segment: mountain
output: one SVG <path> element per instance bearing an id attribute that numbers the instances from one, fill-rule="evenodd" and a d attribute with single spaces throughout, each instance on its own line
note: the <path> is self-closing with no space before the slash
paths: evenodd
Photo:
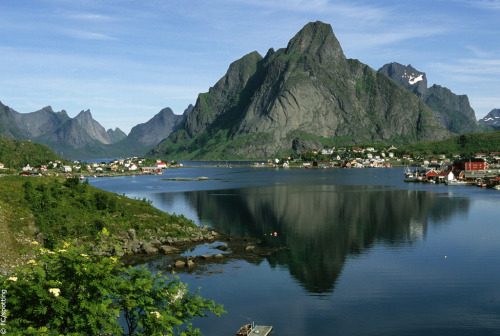
<path id="1" fill-rule="evenodd" d="M 183 115 L 177 115 L 168 107 L 163 109 L 151 119 L 145 123 L 139 124 L 131 129 L 129 137 L 136 139 L 140 143 L 146 146 L 157 145 L 162 140 L 169 136 L 170 134 L 178 129 L 185 117 L 192 109 L 192 105 L 190 105 Z"/>
<path id="2" fill-rule="evenodd" d="M 383 73 L 395 81 L 409 91 L 415 94 L 420 98 L 424 98 L 427 90 L 427 81 L 426 74 L 417 70 L 410 65 L 406 66 L 394 62 L 385 65 L 381 68 L 378 71 Z"/>
<path id="3" fill-rule="evenodd" d="M 486 116 L 478 121 L 480 124 L 494 127 L 495 128 L 500 128 L 500 109 L 493 109 L 493 110 L 489 112 Z"/>
<path id="4" fill-rule="evenodd" d="M 477 122 L 474 110 L 471 107 L 467 95 L 457 95 L 446 88 L 435 84 L 428 88 L 426 74 L 417 70 L 410 65 L 407 66 L 394 62 L 385 65 L 377 71 L 386 75 L 421 99 L 432 109 L 437 120 L 447 129 L 451 132 L 459 134 L 480 132 L 482 131 Z"/>
<path id="5" fill-rule="evenodd" d="M 153 155 L 168 155 L 177 158 L 201 159 L 242 158 L 267 158 L 271 156 L 327 146 L 382 142 L 396 144 L 449 138 L 450 133 L 439 124 L 431 110 L 417 97 L 383 74 L 356 60 L 347 59 L 330 26 L 318 21 L 307 25 L 290 40 L 287 47 L 275 51 L 271 48 L 265 57 L 253 52 L 232 63 L 227 72 L 208 92 L 199 95 L 195 106 L 182 127 L 148 154 Z"/>
<path id="6" fill-rule="evenodd" d="M 90 110 L 82 111 L 74 118 L 70 118 L 64 110 L 56 112 L 49 106 L 37 111 L 29 113 L 20 113 L 5 105 L 0 102 L 0 136 L 22 141 L 28 140 L 44 144 L 60 155 L 70 159 L 87 159 L 113 157 L 123 157 L 143 155 L 174 131 L 179 128 L 185 118 L 193 108 L 192 104 L 184 111 L 183 115 L 175 115 L 170 108 L 163 109 L 148 122 L 135 126 L 128 136 L 118 128 L 105 130 L 92 116 Z"/>

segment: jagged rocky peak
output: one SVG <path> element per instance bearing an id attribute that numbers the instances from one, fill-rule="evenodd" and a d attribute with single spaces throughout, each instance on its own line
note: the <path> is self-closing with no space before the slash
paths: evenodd
<path id="1" fill-rule="evenodd" d="M 145 123 L 139 124 L 133 127 L 128 136 L 135 139 L 140 143 L 146 146 L 152 146 L 157 144 L 162 140 L 169 136 L 173 132 L 178 129 L 184 119 L 184 115 L 175 115 L 171 108 L 165 107 L 148 121 Z"/>
<path id="2" fill-rule="evenodd" d="M 294 36 L 289 42 L 285 52 L 287 54 L 293 54 L 313 56 L 321 63 L 326 63 L 341 60 L 346 60 L 340 44 L 334 34 L 331 25 L 319 21 L 309 23 Z"/>
<path id="3" fill-rule="evenodd" d="M 497 127 L 500 127 L 500 109 L 494 109 L 488 113 L 485 117 L 479 120 L 479 123 L 485 125 Z"/>
<path id="4" fill-rule="evenodd" d="M 189 104 L 189 106 L 184 110 L 183 114 L 182 114 L 184 118 L 188 116 L 186 115 L 189 115 L 193 109 L 195 107 L 191 104 Z"/>
<path id="5" fill-rule="evenodd" d="M 427 81 L 426 74 L 414 68 L 410 64 L 406 66 L 396 62 L 391 62 L 393 63 L 386 64 L 381 68 L 378 71 L 386 75 L 408 90 L 412 92 L 422 99 L 425 95 L 427 90 Z"/>

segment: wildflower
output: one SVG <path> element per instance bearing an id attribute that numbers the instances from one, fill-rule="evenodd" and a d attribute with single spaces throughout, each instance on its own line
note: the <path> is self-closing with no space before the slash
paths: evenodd
<path id="1" fill-rule="evenodd" d="M 35 266 L 36 265 L 37 265 L 36 261 L 32 259 L 28 261 L 27 264 L 30 264 Z"/>
<path id="2" fill-rule="evenodd" d="M 65 252 L 68 250 L 64 249 L 60 249 L 60 250 L 57 251 L 59 252 Z"/>
<path id="3" fill-rule="evenodd" d="M 69 247 L 71 245 L 67 242 L 64 242 L 63 247 L 65 249 Z"/>
<path id="4" fill-rule="evenodd" d="M 51 288 L 50 287 L 49 292 L 52 294 L 56 297 L 58 297 L 60 294 L 60 289 L 58 288 Z"/>
<path id="5" fill-rule="evenodd" d="M 55 252 L 45 248 L 41 248 L 40 251 L 42 254 L 47 254 L 45 253 L 50 254 L 55 254 Z"/>
<path id="6" fill-rule="evenodd" d="M 117 259 L 118 258 L 112 257 L 110 257 L 110 260 L 114 263 L 116 263 Z"/>
<path id="7" fill-rule="evenodd" d="M 8 280 L 15 282 L 19 279 L 16 277 L 9 277 Z"/>
<path id="8" fill-rule="evenodd" d="M 31 245 L 35 245 L 35 246 L 40 244 L 36 241 L 32 241 L 31 244 Z"/>
<path id="9" fill-rule="evenodd" d="M 149 313 L 156 316 L 156 318 L 160 318 L 161 316 L 161 314 L 157 311 L 153 311 Z"/>
<path id="10" fill-rule="evenodd" d="M 84 253 L 80 254 L 81 256 L 87 259 L 88 259 L 88 255 L 86 254 L 82 254 Z"/>

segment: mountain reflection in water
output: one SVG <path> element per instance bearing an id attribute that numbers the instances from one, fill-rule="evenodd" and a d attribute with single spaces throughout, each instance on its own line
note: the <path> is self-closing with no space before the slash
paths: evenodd
<path id="1" fill-rule="evenodd" d="M 361 253 L 376 242 L 382 242 L 391 246 L 410 245 L 426 236 L 429 218 L 437 224 L 447 217 L 468 212 L 470 199 L 442 197 L 434 193 L 414 190 L 389 190 L 379 186 L 295 185 L 277 185 L 279 186 L 231 189 L 227 190 L 193 191 L 182 194 L 196 211 L 201 222 L 208 222 L 215 230 L 236 235 L 258 237 L 268 246 L 287 246 L 287 251 L 269 255 L 268 260 L 273 267 L 279 265 L 288 268 L 292 276 L 298 280 L 308 292 L 318 294 L 332 292 L 348 255 Z M 165 193 L 159 197 L 165 201 L 174 195 Z M 277 236 L 270 234 L 276 232 Z"/>

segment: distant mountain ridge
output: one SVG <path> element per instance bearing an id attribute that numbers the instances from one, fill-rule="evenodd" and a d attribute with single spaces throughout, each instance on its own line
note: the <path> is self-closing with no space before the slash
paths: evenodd
<path id="1" fill-rule="evenodd" d="M 185 117 L 192 110 L 193 106 L 189 104 L 189 107 L 184 111 L 183 115 L 177 115 L 168 107 L 162 110 L 151 119 L 145 123 L 134 126 L 129 134 L 130 137 L 135 139 L 145 146 L 153 146 L 157 144 L 179 128 Z"/>
<path id="2" fill-rule="evenodd" d="M 500 128 L 500 109 L 493 109 L 493 110 L 489 112 L 486 116 L 478 121 L 481 124 L 494 127 L 495 128 Z"/>
<path id="3" fill-rule="evenodd" d="M 92 116 L 90 110 L 82 111 L 74 118 L 70 118 L 64 110 L 55 113 L 49 105 L 37 111 L 29 113 L 19 113 L 0 102 L 0 135 L 16 140 L 29 140 L 46 145 L 59 155 L 69 159 L 85 159 L 121 156 L 143 155 L 155 145 L 165 138 L 183 122 L 185 115 L 174 115 L 170 108 L 163 109 L 148 122 L 135 126 L 129 137 L 118 128 L 105 130 Z M 183 113 L 187 115 L 192 107 L 191 106 Z"/>
<path id="4" fill-rule="evenodd" d="M 419 141 L 444 139 L 450 136 L 450 132 L 443 128 L 423 101 L 403 88 L 385 75 L 356 60 L 346 59 L 330 25 L 318 21 L 308 24 L 290 40 L 287 47 L 276 51 L 270 49 L 265 57 L 253 52 L 232 63 L 227 72 L 207 93 L 200 94 L 194 107 L 183 126 L 152 151 L 150 155 L 165 155 L 195 159 L 205 159 L 231 157 L 248 158 L 267 158 L 271 156 L 334 145 L 343 145 L 380 142 L 399 144 Z"/>
<path id="5" fill-rule="evenodd" d="M 477 121 L 474 110 L 471 107 L 467 95 L 456 95 L 448 89 L 439 85 L 435 84 L 427 88 L 427 79 L 425 73 L 417 70 L 410 65 L 405 66 L 396 62 L 392 62 L 383 66 L 378 71 L 385 74 L 389 77 L 424 101 L 432 110 L 437 120 L 447 129 L 451 132 L 459 134 L 470 133 L 476 133 L 482 131 Z"/>

